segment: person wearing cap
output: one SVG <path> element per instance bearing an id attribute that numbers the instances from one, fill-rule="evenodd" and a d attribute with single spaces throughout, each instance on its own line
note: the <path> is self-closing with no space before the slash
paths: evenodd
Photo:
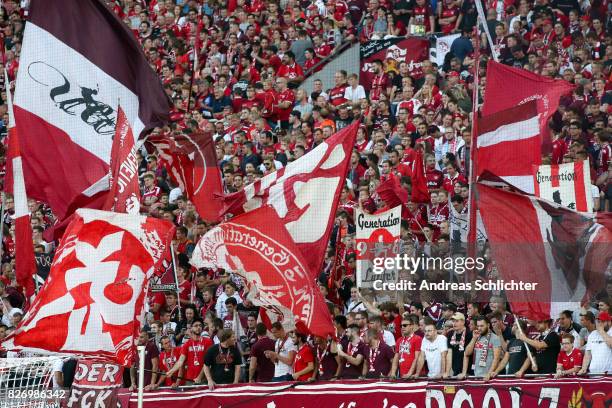
<path id="1" fill-rule="evenodd" d="M 453 329 L 447 333 L 448 347 L 446 370 L 446 378 L 455 376 L 461 373 L 463 369 L 463 361 L 466 347 L 472 340 L 473 336 L 471 331 L 466 327 L 464 314 L 459 312 L 454 312 L 451 317 Z"/>
<path id="2" fill-rule="evenodd" d="M 560 348 L 560 337 L 555 331 L 551 330 L 552 318 L 536 322 L 536 327 L 540 334 L 538 338 L 534 339 L 528 338 L 523 330 L 523 332 L 516 333 L 517 338 L 523 341 L 533 348 L 534 348 L 536 352 L 534 356 L 537 366 L 537 372 L 540 374 L 554 374 L 556 371 L 556 363 Z"/>
<path id="3" fill-rule="evenodd" d="M 598 314 L 596 325 L 596 330 L 590 333 L 588 337 L 585 349 L 583 364 L 581 369 L 577 374 L 586 374 L 587 370 L 591 373 L 612 373 L 612 330 L 611 326 L 612 318 L 609 312 L 605 311 Z"/>

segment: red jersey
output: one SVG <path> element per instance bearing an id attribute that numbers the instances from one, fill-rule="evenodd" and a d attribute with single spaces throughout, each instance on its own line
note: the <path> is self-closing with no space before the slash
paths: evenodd
<path id="1" fill-rule="evenodd" d="M 434 168 L 426 168 L 426 175 L 427 185 L 428 189 L 437 189 L 441 187 L 443 183 L 444 176 L 442 172 Z"/>
<path id="2" fill-rule="evenodd" d="M 162 372 L 167 372 L 173 367 L 180 357 L 181 353 L 181 348 L 171 348 L 170 352 L 162 351 L 159 356 L 159 367 Z M 172 378 L 166 377 L 164 384 L 166 386 L 171 386 L 174 382 Z"/>
<path id="3" fill-rule="evenodd" d="M 467 182 L 466 178 L 462 175 L 458 173 L 457 173 L 455 177 L 451 178 L 448 174 L 444 176 L 443 184 L 443 188 L 448 191 L 451 195 L 454 194 L 454 187 L 457 182 L 460 182 L 467 183 Z"/>
<path id="4" fill-rule="evenodd" d="M 294 372 L 299 372 L 306 368 L 310 362 L 314 363 L 314 356 L 312 350 L 309 345 L 305 344 L 304 343 L 298 351 L 295 358 L 293 368 Z M 306 381 L 312 377 L 312 372 L 309 372 L 300 376 L 296 381 Z"/>
<path id="5" fill-rule="evenodd" d="M 204 363 L 204 358 L 207 350 L 213 345 L 213 341 L 210 338 L 202 337 L 198 340 L 190 339 L 182 346 L 181 355 L 185 355 L 187 368 L 184 374 L 184 379 L 192 381 L 197 378 L 201 371 Z"/>
<path id="6" fill-rule="evenodd" d="M 372 81 L 370 93 L 370 99 L 374 101 L 378 101 L 382 93 L 386 91 L 389 86 L 390 82 L 387 75 L 383 72 L 381 75 L 377 75 L 372 78 Z"/>
<path id="7" fill-rule="evenodd" d="M 562 370 L 569 370 L 575 367 L 582 367 L 582 363 L 583 357 L 582 352 L 575 347 L 569 355 L 563 350 L 558 354 L 557 363 L 562 365 Z"/>
<path id="8" fill-rule="evenodd" d="M 296 63 L 292 65 L 282 65 L 279 69 L 277 75 L 280 77 L 284 77 L 290 80 L 294 80 L 299 77 L 303 77 L 304 75 L 303 71 L 300 65 Z"/>
<path id="9" fill-rule="evenodd" d="M 429 223 L 435 226 L 438 226 L 449 218 L 449 207 L 447 202 L 443 204 L 438 204 L 432 207 L 430 211 L 429 218 Z"/>
<path id="10" fill-rule="evenodd" d="M 567 151 L 567 146 L 564 140 L 562 139 L 552 140 L 552 163 L 550 164 L 561 164 L 563 160 L 563 157 Z"/>
<path id="11" fill-rule="evenodd" d="M 444 6 L 441 14 L 441 18 L 445 19 L 453 17 L 458 17 L 460 11 L 458 7 L 452 7 L 448 8 Z M 441 24 L 441 28 L 442 32 L 446 34 L 450 34 L 454 28 L 455 27 L 456 19 L 452 22 L 444 25 Z"/>
<path id="12" fill-rule="evenodd" d="M 399 163 L 396 167 L 392 169 L 392 171 L 396 176 L 401 177 L 411 177 L 412 175 L 412 170 L 410 166 L 405 164 Z"/>
<path id="13" fill-rule="evenodd" d="M 425 32 L 429 32 L 431 28 L 430 22 L 430 18 L 429 18 L 432 14 L 431 9 L 427 6 L 420 7 L 416 6 L 413 9 L 413 13 L 415 25 L 425 25 Z"/>
<path id="14" fill-rule="evenodd" d="M 599 174 L 603 173 L 608 171 L 608 163 L 609 161 L 612 157 L 612 148 L 609 144 L 607 145 L 601 146 L 598 157 L 598 161 L 597 163 Z"/>
<path id="15" fill-rule="evenodd" d="M 278 93 L 278 102 L 290 102 L 291 104 L 289 108 L 283 109 L 279 108 L 277 114 L 279 120 L 283 121 L 287 121 L 293 109 L 295 101 L 295 93 L 290 89 L 288 88 L 284 91 Z"/>
<path id="16" fill-rule="evenodd" d="M 402 337 L 397 341 L 395 350 L 399 357 L 399 365 L 400 377 L 406 375 L 409 371 L 416 357 L 416 352 L 422 349 L 421 348 L 422 338 L 415 334 L 413 334 L 408 337 Z"/>
<path id="17" fill-rule="evenodd" d="M 338 106 L 348 101 L 345 99 L 344 94 L 345 96 L 346 85 L 343 86 L 335 87 L 328 91 L 329 99 L 330 103 L 334 106 Z"/>

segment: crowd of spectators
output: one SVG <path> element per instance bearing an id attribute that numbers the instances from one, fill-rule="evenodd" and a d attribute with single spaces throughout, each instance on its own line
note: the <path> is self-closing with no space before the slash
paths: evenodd
<path id="1" fill-rule="evenodd" d="M 611 69 L 610 4 L 601 0 L 486 1 L 484 5 L 493 45 L 482 35 L 479 61 L 474 50 L 475 0 L 348 0 L 250 0 L 149 0 L 106 1 L 134 32 L 173 103 L 170 124 L 157 132 L 174 133 L 206 132 L 214 137 L 225 193 L 234 192 L 299 158 L 340 129 L 357 120 L 361 122 L 324 267 L 318 282 L 337 327 L 337 340 L 309 337 L 274 324 L 270 329 L 258 321 L 258 309 L 249 302 L 242 280 L 230 271 L 196 270 L 188 262 L 195 243 L 211 227 L 198 217 L 195 207 L 177 188 L 154 151 L 142 152 L 140 168 L 144 209 L 178 225 L 174 247 L 178 257 L 179 292 L 151 293 L 147 323 L 138 341 L 147 347 L 146 389 L 189 383 L 219 384 L 246 381 L 270 381 L 375 377 L 493 377 L 503 374 L 549 373 L 556 376 L 612 372 L 612 331 L 610 317 L 612 283 L 581 309 L 563 312 L 556 321 L 516 322 L 504 299 L 496 297 L 487 302 L 468 302 L 458 292 L 438 296 L 427 291 L 409 298 L 399 293 L 360 291 L 355 287 L 354 211 L 358 206 L 372 213 L 386 204 L 375 192 L 380 183 L 395 174 L 409 193 L 415 149 L 423 149 L 431 204 L 403 204 L 401 237 L 407 251 L 442 257 L 451 251 L 450 216 L 468 211 L 472 87 L 479 86 L 483 96 L 486 76 L 474 84 L 474 68 L 478 63 L 484 69 L 494 47 L 502 63 L 577 84 L 574 93 L 564 97 L 550 123 L 554 151 L 542 159 L 547 163 L 564 163 L 589 159 L 598 193 L 596 209 L 611 210 Z M 312 93 L 300 86 L 305 77 L 325 68 L 321 61 L 337 52 L 343 43 L 397 36 L 460 33 L 442 67 L 428 60 L 412 75 L 406 61 L 392 67 L 379 60 L 372 62 L 373 81 L 362 86 L 357 72 L 336 71 L 332 88 L 324 90 L 322 80 L 314 80 Z M 0 340 L 13 330 L 23 315 L 23 297 L 14 279 L 13 200 L 6 195 L 0 292 Z M 15 81 L 26 14 L 17 2 L 8 0 L 0 8 L 5 63 L 11 81 Z M 55 244 L 43 240 L 42 233 L 54 223 L 53 215 L 44 204 L 30 200 L 35 250 L 39 254 L 52 254 Z M 487 267 L 477 273 L 494 278 L 498 271 L 487 247 L 483 249 Z M 434 281 L 443 270 L 420 271 Z M 6 135 L 7 116 L 4 104 L 2 126 Z"/>

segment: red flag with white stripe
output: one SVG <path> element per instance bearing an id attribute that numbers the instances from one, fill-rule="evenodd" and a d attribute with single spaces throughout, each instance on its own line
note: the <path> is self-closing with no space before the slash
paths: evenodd
<path id="1" fill-rule="evenodd" d="M 308 264 L 297 247 L 276 211 L 271 206 L 265 206 L 235 217 L 214 227 L 201 238 L 193 252 L 192 263 L 199 268 L 221 268 L 234 272 L 242 277 L 248 290 L 248 298 L 255 306 L 261 306 L 272 313 L 268 313 L 268 317 L 276 315 L 288 330 L 297 327 L 301 331 L 324 337 L 335 334 L 332 318 L 322 295 L 310 273 Z"/>
<path id="2" fill-rule="evenodd" d="M 12 185 L 7 185 L 14 198 L 15 246 L 15 272 L 17 283 L 25 289 L 27 300 L 35 293 L 34 276 L 37 272 L 35 257 L 33 247 L 32 228 L 30 222 L 30 216 L 23 171 L 20 143 L 19 134 L 15 124 L 12 100 L 10 92 L 10 85 L 8 81 L 8 76 L 5 69 L 5 84 L 7 95 L 9 122 L 8 130 L 9 136 L 8 148 L 7 169 L 11 169 L 13 175 L 12 180 Z"/>
<path id="3" fill-rule="evenodd" d="M 138 214 L 140 209 L 140 190 L 138 176 L 138 164 L 136 155 L 137 151 L 133 132 L 122 108 L 118 106 L 116 131 L 113 140 L 111 156 L 110 190 L 103 210 L 125 213 Z"/>
<path id="4" fill-rule="evenodd" d="M 591 189 L 589 160 L 577 162 L 555 165 L 549 165 L 533 166 L 533 175 L 534 179 L 535 195 L 558 204 L 577 211 L 586 212 L 593 210 L 593 197 Z"/>
<path id="5" fill-rule="evenodd" d="M 136 339 L 144 322 L 144 308 L 149 280 L 171 241 L 174 230 L 172 223 L 155 218 L 80 208 L 75 214 L 61 241 L 52 264 L 49 276 L 32 305 L 17 328 L 1 345 L 8 350 L 27 350 L 39 353 L 70 353 L 110 359 L 126 366 L 133 362 Z"/>
<path id="6" fill-rule="evenodd" d="M 580 213 L 536 197 L 506 191 L 478 183 L 479 206 L 493 254 L 501 279 L 507 282 L 511 281 L 537 284 L 534 290 L 506 290 L 506 295 L 515 313 L 537 320 L 556 318 L 559 312 L 566 309 L 575 310 L 592 295 L 600 291 L 604 284 L 606 271 L 612 261 L 610 246 L 612 242 L 612 213 Z"/>
<path id="7" fill-rule="evenodd" d="M 477 159 L 474 164 L 477 177 L 486 171 L 490 172 L 523 190 L 530 193 L 534 191 L 533 185 L 532 166 L 541 164 L 541 148 L 540 126 L 537 111 L 536 101 L 532 101 L 479 119 L 478 124 L 477 149 L 476 153 Z"/>
<path id="8" fill-rule="evenodd" d="M 309 265 L 311 273 L 316 277 L 320 272 L 340 197 L 360 121 L 355 121 L 350 125 L 344 128 L 320 144 L 301 158 L 247 186 L 241 191 L 225 196 L 224 214 L 238 214 L 254 210 L 266 204 L 274 208 Z"/>
<path id="9" fill-rule="evenodd" d="M 548 121 L 558 108 L 560 97 L 572 92 L 575 86 L 564 80 L 553 79 L 533 73 L 527 70 L 516 68 L 492 61 L 489 61 L 486 75 L 485 100 L 482 111 L 484 116 L 500 113 L 512 107 L 524 104 L 530 101 L 536 101 L 540 133 L 543 137 L 543 141 L 546 148 L 544 151 L 548 151 L 551 144 L 548 128 Z M 541 154 L 541 146 L 537 152 Z"/>
<path id="10" fill-rule="evenodd" d="M 108 172 L 119 101 L 136 136 L 156 126 L 161 126 L 168 117 L 170 102 L 156 74 L 151 68 L 138 42 L 129 28 L 100 0 L 31 0 L 28 21 L 25 26 L 14 104 L 17 127 L 22 137 L 21 146 L 25 179 L 30 196 L 49 204 L 58 218 L 63 220 L 77 208 L 87 205 L 102 208 L 108 188 Z"/>

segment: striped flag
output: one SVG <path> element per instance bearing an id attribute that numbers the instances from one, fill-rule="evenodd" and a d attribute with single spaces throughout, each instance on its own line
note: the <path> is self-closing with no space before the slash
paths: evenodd
<path id="1" fill-rule="evenodd" d="M 588 212 L 593 210 L 593 199 L 591 189 L 589 160 L 584 161 L 555 165 L 549 165 L 533 166 L 533 175 L 534 179 L 535 195 L 574 210 L 584 212 Z"/>
<path id="2" fill-rule="evenodd" d="M 532 166 L 541 164 L 541 147 L 540 126 L 538 117 L 536 101 L 531 101 L 524 104 L 481 118 L 478 123 L 477 150 L 477 159 L 475 163 L 477 177 L 488 171 L 526 192 L 530 193 L 534 192 L 532 170 Z"/>
<path id="3" fill-rule="evenodd" d="M 12 192 L 14 198 L 15 242 L 15 272 L 17 283 L 25 289 L 27 300 L 36 292 L 33 278 L 37 271 L 33 247 L 32 229 L 30 223 L 30 215 L 28 207 L 28 201 L 24 179 L 21 153 L 19 135 L 15 123 L 12 100 L 10 93 L 10 85 L 8 79 L 8 75 L 5 69 L 5 88 L 7 93 L 9 121 L 8 131 L 9 135 L 7 167 L 11 169 L 13 174 L 12 183 L 6 185 Z"/>
<path id="4" fill-rule="evenodd" d="M 28 192 L 32 197 L 49 204 L 59 219 L 64 219 L 78 207 L 87 206 L 102 208 L 109 185 L 108 178 L 110 158 L 119 100 L 136 137 L 151 128 L 162 125 L 168 117 L 170 103 L 157 76 L 150 66 L 137 40 L 127 26 L 100 0 L 31 0 L 30 17 L 25 27 L 14 104 L 17 127 L 22 138 L 23 169 Z"/>

